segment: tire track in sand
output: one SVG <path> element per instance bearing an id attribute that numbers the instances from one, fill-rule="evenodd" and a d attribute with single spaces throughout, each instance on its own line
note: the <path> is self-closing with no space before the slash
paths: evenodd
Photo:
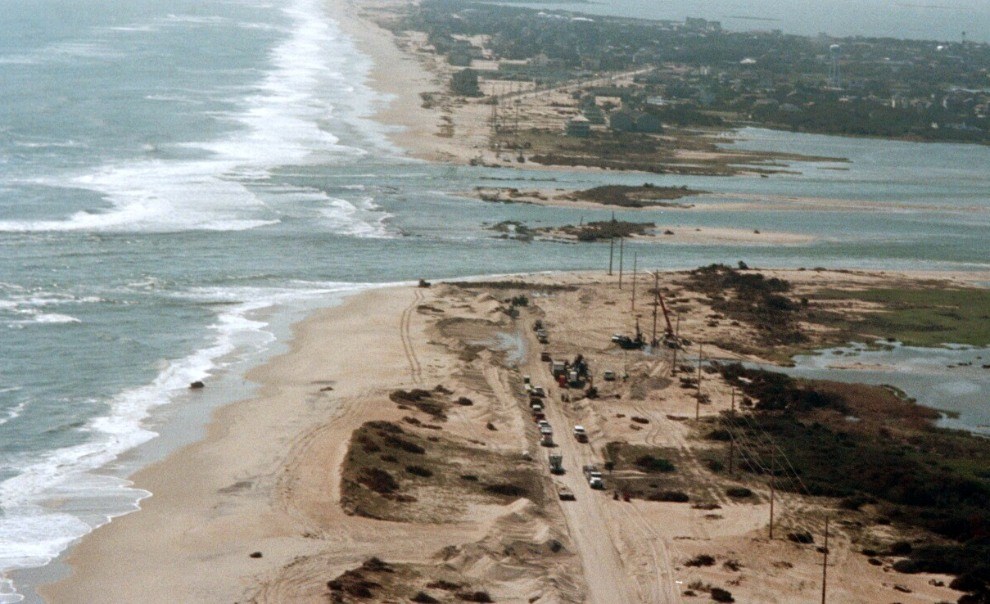
<path id="1" fill-rule="evenodd" d="M 423 294 L 418 288 L 414 292 L 414 298 L 412 303 L 401 313 L 400 320 L 400 337 L 405 355 L 410 367 L 410 374 L 413 382 L 418 385 L 423 384 L 422 375 L 422 369 L 419 361 L 416 355 L 410 331 L 411 329 L 411 318 L 415 310 L 423 300 Z"/>

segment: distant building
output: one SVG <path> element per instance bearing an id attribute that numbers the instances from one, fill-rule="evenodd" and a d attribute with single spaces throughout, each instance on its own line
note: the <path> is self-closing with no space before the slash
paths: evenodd
<path id="1" fill-rule="evenodd" d="M 625 110 L 620 110 L 609 113 L 609 126 L 612 131 L 631 132 L 635 125 L 635 118 L 632 112 Z"/>
<path id="2" fill-rule="evenodd" d="M 566 135 L 568 136 L 580 138 L 586 138 L 590 136 L 590 123 L 588 119 L 583 116 L 578 116 L 568 121 L 565 130 Z"/>
<path id="3" fill-rule="evenodd" d="M 636 115 L 634 128 L 636 132 L 647 133 L 658 133 L 662 131 L 662 124 L 658 116 L 647 113 L 640 113 Z"/>
<path id="4" fill-rule="evenodd" d="M 609 126 L 611 130 L 621 132 L 658 133 L 662 131 L 662 124 L 659 117 L 652 114 L 635 111 L 620 110 L 609 114 Z"/>
<path id="5" fill-rule="evenodd" d="M 685 19 L 684 26 L 687 30 L 702 32 L 718 32 L 722 30 L 721 22 L 717 21 L 711 21 L 701 18 L 693 18 L 689 17 Z"/>

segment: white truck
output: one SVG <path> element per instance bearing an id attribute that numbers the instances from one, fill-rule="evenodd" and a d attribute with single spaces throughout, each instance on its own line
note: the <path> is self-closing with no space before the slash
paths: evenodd
<path id="1" fill-rule="evenodd" d="M 603 478 L 601 471 L 597 465 L 592 464 L 583 466 L 583 472 L 591 488 L 600 490 L 605 488 Z"/>
<path id="2" fill-rule="evenodd" d="M 588 442 L 588 435 L 586 429 L 581 425 L 575 425 L 573 429 L 573 433 L 575 438 L 578 442 L 584 443 Z"/>

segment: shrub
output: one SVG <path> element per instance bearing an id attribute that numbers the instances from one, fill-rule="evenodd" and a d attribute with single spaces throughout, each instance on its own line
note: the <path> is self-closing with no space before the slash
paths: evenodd
<path id="1" fill-rule="evenodd" d="M 723 588 L 713 587 L 710 592 L 712 599 L 716 602 L 727 603 L 731 603 L 735 601 L 731 593 Z"/>
<path id="2" fill-rule="evenodd" d="M 418 476 L 427 478 L 433 476 L 433 472 L 427 468 L 422 467 L 414 465 L 410 465 L 405 468 L 406 472 Z"/>
<path id="3" fill-rule="evenodd" d="M 713 556 L 705 554 L 700 554 L 685 562 L 685 566 L 692 567 L 705 567 L 715 565 L 715 559 Z"/>
<path id="4" fill-rule="evenodd" d="M 452 591 L 457 589 L 461 587 L 461 584 L 451 582 L 443 580 L 437 580 L 427 584 L 426 587 L 432 589 L 438 589 L 446 591 Z"/>
<path id="5" fill-rule="evenodd" d="M 892 544 L 889 549 L 889 555 L 896 556 L 905 556 L 910 555 L 913 549 L 910 543 L 905 541 L 899 541 Z"/>
<path id="6" fill-rule="evenodd" d="M 468 602 L 485 603 L 489 603 L 494 602 L 488 593 L 483 591 L 477 591 L 473 592 L 463 592 L 457 594 L 458 599 Z"/>
<path id="7" fill-rule="evenodd" d="M 810 532 L 804 531 L 802 532 L 798 532 L 788 533 L 787 536 L 788 539 L 793 542 L 803 544 L 810 544 L 814 543 L 814 539 Z"/>
<path id="8" fill-rule="evenodd" d="M 514 497 L 521 497 L 527 495 L 527 490 L 521 486 L 506 483 L 487 485 L 483 488 L 487 492 L 498 495 Z"/>
<path id="9" fill-rule="evenodd" d="M 420 604 L 436 604 L 440 602 L 439 600 L 429 595 L 424 592 L 420 591 L 411 598 L 412 602 Z"/>
<path id="10" fill-rule="evenodd" d="M 650 501 L 665 502 L 673 502 L 684 503 L 690 500 L 689 495 L 681 491 L 661 491 L 659 492 L 655 492 L 650 494 L 647 499 Z"/>
<path id="11" fill-rule="evenodd" d="M 389 472 L 378 468 L 362 468 L 357 477 L 357 482 L 377 493 L 384 494 L 393 493 L 399 489 L 399 485 Z"/>
<path id="12" fill-rule="evenodd" d="M 728 430 L 724 429 L 715 429 L 708 433 L 705 437 L 709 440 L 719 441 L 726 442 L 731 440 L 731 434 Z"/>
<path id="13" fill-rule="evenodd" d="M 675 466 L 668 460 L 650 455 L 643 455 L 635 460 L 635 465 L 640 469 L 646 472 L 655 473 L 667 473 L 675 471 Z"/>
<path id="14" fill-rule="evenodd" d="M 751 497 L 755 494 L 751 490 L 745 487 L 730 487 L 726 489 L 726 493 L 729 497 L 736 498 L 746 498 Z"/>
<path id="15" fill-rule="evenodd" d="M 385 439 L 385 443 L 391 447 L 400 449 L 407 452 L 415 454 L 425 454 L 425 448 L 419 445 L 393 435 L 386 435 Z"/>

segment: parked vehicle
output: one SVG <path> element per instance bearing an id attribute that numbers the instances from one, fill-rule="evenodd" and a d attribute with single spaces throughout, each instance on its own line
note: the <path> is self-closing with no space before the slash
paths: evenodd
<path id="1" fill-rule="evenodd" d="M 559 499 L 563 501 L 573 501 L 577 499 L 574 494 L 570 489 L 565 486 L 557 484 L 557 491 Z"/>
<path id="2" fill-rule="evenodd" d="M 597 465 L 583 465 L 583 471 L 590 487 L 594 489 L 604 489 L 603 475 Z"/>
<path id="3" fill-rule="evenodd" d="M 583 426 L 579 425 L 575 425 L 573 429 L 573 433 L 577 441 L 583 443 L 588 442 L 588 436 L 586 430 Z"/>
<path id="4" fill-rule="evenodd" d="M 616 379 L 616 375 L 614 371 L 610 370 L 607 370 L 603 372 L 603 379 L 606 381 L 615 381 Z"/>
<path id="5" fill-rule="evenodd" d="M 562 455 L 556 454 L 550 454 L 548 460 L 549 458 L 549 467 L 551 473 L 557 475 L 564 474 L 565 472 L 562 461 L 563 458 Z"/>

